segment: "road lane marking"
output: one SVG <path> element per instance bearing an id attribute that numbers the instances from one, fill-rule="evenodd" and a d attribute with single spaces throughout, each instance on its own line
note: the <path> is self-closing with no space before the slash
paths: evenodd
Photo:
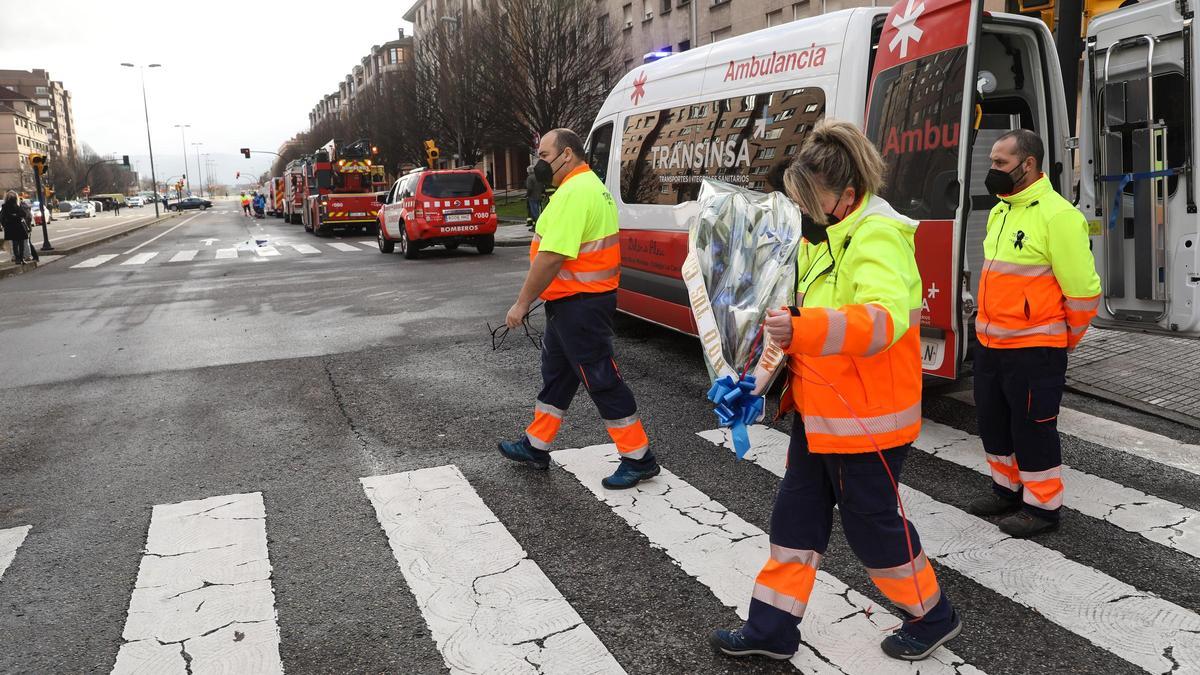
<path id="1" fill-rule="evenodd" d="M 225 248 L 216 250 L 215 259 L 230 259 L 239 257 L 237 248 Z"/>
<path id="2" fill-rule="evenodd" d="M 192 261 L 194 257 L 198 254 L 199 250 L 181 250 L 174 255 L 168 262 L 187 262 Z"/>
<path id="3" fill-rule="evenodd" d="M 152 242 L 170 233 L 195 219 L 199 214 L 195 214 L 163 232 L 150 239 L 135 246 L 129 250 L 124 252 L 126 255 L 132 253 Z"/>
<path id="4" fill-rule="evenodd" d="M 900 490 L 907 514 L 917 527 L 926 554 L 983 586 L 1030 609 L 1109 652 L 1152 673 L 1187 672 L 1200 671 L 1200 615 L 1113 578 L 1093 568 L 1068 559 L 1063 554 L 1032 541 L 1010 538 L 989 522 L 942 503 L 903 484 Z M 761 424 L 750 427 L 751 449 L 745 458 L 781 478 L 784 473 L 789 435 Z M 706 440 L 733 450 L 727 429 L 718 429 L 698 433 Z"/>
<path id="5" fill-rule="evenodd" d="M 334 243 L 330 243 L 327 245 L 341 251 L 353 252 L 357 252 L 362 250 L 357 247 L 347 244 L 339 242 Z"/>
<path id="6" fill-rule="evenodd" d="M 280 252 L 272 246 L 263 246 L 254 248 L 256 254 L 261 257 L 266 257 L 279 256 Z"/>
<path id="7" fill-rule="evenodd" d="M 84 268 L 91 268 L 96 267 L 118 257 L 118 254 L 105 254 L 101 255 L 95 256 L 75 265 L 71 266 L 71 269 Z"/>
<path id="8" fill-rule="evenodd" d="M 5 572 L 14 559 L 17 551 L 24 541 L 28 533 L 32 529 L 30 525 L 0 530 L 0 579 L 2 579 Z"/>
<path id="9" fill-rule="evenodd" d="M 600 479 L 612 473 L 618 462 L 615 448 L 612 444 L 552 452 L 552 457 L 628 524 L 650 540 L 651 546 L 661 549 L 688 574 L 710 589 L 719 601 L 735 610 L 745 620 L 756 576 L 771 554 L 768 535 L 664 468 L 657 477 L 628 490 L 615 491 L 603 489 Z M 982 673 L 943 647 L 927 661 L 914 665 L 893 660 L 881 652 L 877 643 L 884 632 L 902 621 L 826 572 L 819 570 L 801 629 L 803 642 L 790 663 L 804 673 L 959 673 Z"/>
<path id="10" fill-rule="evenodd" d="M 301 244 L 297 245 L 291 245 L 293 249 L 302 254 L 308 255 L 309 254 L 319 254 L 320 250 L 313 246 L 306 244 Z"/>
<path id="11" fill-rule="evenodd" d="M 1062 471 L 1064 505 L 1088 516 L 1105 521 L 1157 543 L 1195 557 L 1200 557 L 1200 512 L 1120 484 L 1064 465 Z M 925 419 L 920 437 L 913 446 L 934 456 L 991 476 L 980 437 Z"/>
<path id="12" fill-rule="evenodd" d="M 378 251 L 378 246 L 377 242 L 373 241 L 359 241 L 355 242 L 364 248 L 371 251 Z"/>
<path id="13" fill-rule="evenodd" d="M 128 221 L 116 223 L 96 228 L 87 228 L 87 231 L 77 233 L 64 236 L 54 236 L 52 243 L 60 243 L 63 241 L 109 230 L 118 227 L 132 225 L 146 219 L 153 219 L 153 216 L 144 216 Z"/>
<path id="14" fill-rule="evenodd" d="M 1106 447 L 1195 474 L 1200 475 L 1200 445 L 1184 443 L 1159 434 L 1064 407 L 1060 408 L 1057 425 L 1059 432 Z M 948 397 L 974 406 L 973 391 L 949 393 Z"/>
<path id="15" fill-rule="evenodd" d="M 159 252 L 148 252 L 144 253 L 139 253 L 119 264 L 123 265 L 143 265 L 150 260 L 157 256 Z"/>
<path id="16" fill-rule="evenodd" d="M 462 673 L 503 672 L 560 672 L 621 673 L 625 672 L 604 645 L 476 493 L 455 465 L 360 479 L 405 578 L 450 672 Z"/>
<path id="17" fill-rule="evenodd" d="M 265 526 L 265 509 L 261 493 L 229 495 L 154 507 L 146 542 L 123 633 L 124 644 L 120 647 L 113 673 L 176 671 L 283 673 Z"/>

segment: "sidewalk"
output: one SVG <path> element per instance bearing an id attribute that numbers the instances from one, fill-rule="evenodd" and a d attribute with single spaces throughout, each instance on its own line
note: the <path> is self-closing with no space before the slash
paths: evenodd
<path id="1" fill-rule="evenodd" d="M 524 220 L 513 220 L 501 219 L 498 225 L 495 237 L 496 246 L 505 247 L 527 247 L 532 241 L 533 233 L 527 229 Z"/>
<path id="2" fill-rule="evenodd" d="M 1070 357 L 1067 378 L 1068 387 L 1081 393 L 1105 399 L 1158 416 L 1192 426 L 1200 426 L 1200 340 L 1153 334 L 1127 332 L 1092 327 L 1087 333 L 1077 349 Z"/>
<path id="3" fill-rule="evenodd" d="M 104 216 L 80 221 L 65 221 L 60 217 L 56 217 L 52 224 L 61 227 L 65 225 L 94 225 L 90 228 L 82 231 L 72 231 L 68 234 L 56 233 L 52 227 L 50 240 L 54 250 L 41 252 L 42 235 L 40 225 L 32 232 L 30 244 L 38 250 L 41 259 L 39 263 L 30 263 L 22 266 L 11 262 L 8 256 L 0 258 L 0 278 L 15 274 L 32 271 L 38 267 L 99 244 L 104 243 L 177 216 L 178 212 L 164 212 L 155 219 L 152 208 L 147 215 L 117 216 L 110 220 Z"/>

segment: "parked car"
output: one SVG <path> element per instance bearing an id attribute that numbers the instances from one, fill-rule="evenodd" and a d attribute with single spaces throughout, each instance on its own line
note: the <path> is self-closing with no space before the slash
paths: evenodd
<path id="1" fill-rule="evenodd" d="M 126 198 L 126 206 L 131 207 L 143 207 L 145 204 L 145 202 L 141 196 L 132 196 Z"/>
<path id="2" fill-rule="evenodd" d="M 377 239 L 380 252 L 391 253 L 398 247 L 407 259 L 414 259 L 422 248 L 441 244 L 452 251 L 462 244 L 476 247 L 480 254 L 491 254 L 494 248 L 497 217 L 492 190 L 481 171 L 473 169 L 418 170 L 401 177 L 382 199 L 378 217 Z"/>
<path id="3" fill-rule="evenodd" d="M 180 201 L 167 204 L 167 210 L 181 210 L 200 209 L 205 210 L 212 207 L 212 202 L 208 200 L 196 197 L 188 197 Z"/>
<path id="4" fill-rule="evenodd" d="M 73 209 L 77 202 L 68 200 L 63 200 L 58 203 L 58 211 L 62 213 L 68 213 Z"/>
<path id="5" fill-rule="evenodd" d="M 82 201 L 77 203 L 71 210 L 68 217 L 72 219 L 79 218 L 89 218 L 95 216 L 97 210 L 91 201 Z"/>

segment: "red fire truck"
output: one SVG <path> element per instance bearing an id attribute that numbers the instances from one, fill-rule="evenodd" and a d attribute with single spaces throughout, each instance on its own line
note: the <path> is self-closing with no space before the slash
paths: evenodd
<path id="1" fill-rule="evenodd" d="M 386 178 L 382 167 L 373 160 L 375 150 L 365 138 L 346 145 L 334 138 L 313 154 L 305 164 L 305 181 L 306 189 L 302 219 L 306 231 L 322 236 L 337 230 L 373 231 L 377 221 L 380 193 L 386 190 Z"/>
<path id="2" fill-rule="evenodd" d="M 284 197 L 282 207 L 282 214 L 286 222 L 297 224 L 301 222 L 305 202 L 306 184 L 305 174 L 306 156 L 292 161 L 286 165 L 282 178 Z"/>

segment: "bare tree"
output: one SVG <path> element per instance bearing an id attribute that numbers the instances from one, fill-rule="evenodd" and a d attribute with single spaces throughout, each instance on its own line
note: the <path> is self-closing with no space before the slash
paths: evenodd
<path id="1" fill-rule="evenodd" d="M 492 85 L 487 90 L 486 108 L 496 111 L 498 141 L 510 145 L 526 145 L 536 135 L 557 127 L 568 127 L 585 135 L 620 72 L 613 31 L 606 14 L 602 14 L 594 0 L 505 0 L 487 3 L 479 18 L 480 28 L 494 46 L 480 50 L 477 55 L 485 62 Z"/>
<path id="2" fill-rule="evenodd" d="M 470 165 L 478 162 L 483 152 L 493 146 L 507 109 L 493 109 L 486 105 L 489 90 L 496 86 L 496 74 L 489 70 L 489 62 L 496 59 L 484 57 L 481 52 L 498 49 L 498 36 L 487 33 L 483 22 L 470 21 L 460 25 L 439 24 L 425 34 L 418 43 L 415 56 L 413 96 L 418 118 L 426 121 L 430 134 L 444 151 L 448 148 L 457 155 L 459 165 Z"/>

